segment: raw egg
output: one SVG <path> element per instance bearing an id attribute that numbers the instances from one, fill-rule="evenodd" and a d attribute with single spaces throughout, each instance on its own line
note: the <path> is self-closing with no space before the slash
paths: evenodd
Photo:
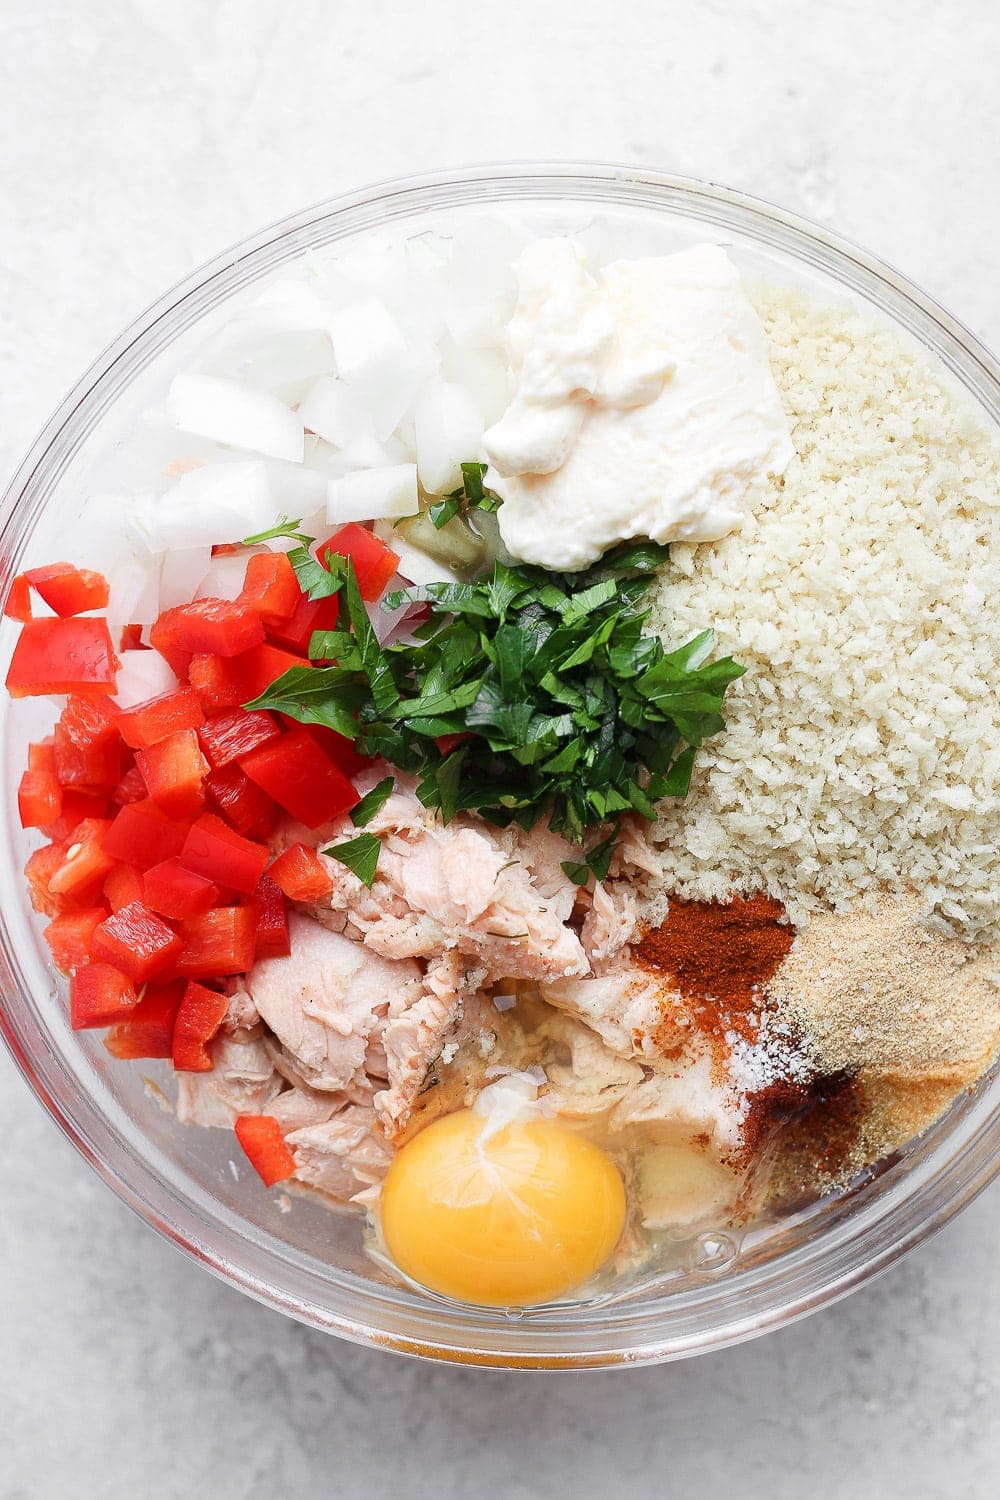
<path id="1" fill-rule="evenodd" d="M 470 1108 L 435 1120 L 400 1150 L 386 1177 L 381 1196 L 381 1227 L 389 1254 L 404 1274 L 431 1290 L 463 1301 L 496 1306 L 524 1306 L 558 1298 L 587 1280 L 609 1257 L 620 1237 L 625 1220 L 626 1202 L 622 1179 L 609 1157 L 592 1143 L 555 1120 L 538 1116 L 497 1121 Z"/>

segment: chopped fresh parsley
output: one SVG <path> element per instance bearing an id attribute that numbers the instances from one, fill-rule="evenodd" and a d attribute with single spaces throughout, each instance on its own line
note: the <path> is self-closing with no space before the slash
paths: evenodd
<path id="1" fill-rule="evenodd" d="M 428 514 L 435 528 L 440 529 L 462 512 L 473 509 L 494 512 L 500 508 L 501 498 L 495 492 L 485 487 L 483 482 L 487 465 L 475 461 L 461 464 L 463 480 L 462 486 L 429 506 Z"/>
<path id="2" fill-rule="evenodd" d="M 394 790 L 394 778 L 390 776 L 383 779 L 364 796 L 351 813 L 352 822 L 357 827 L 364 827 L 382 808 Z"/>
<path id="3" fill-rule="evenodd" d="M 296 668 L 283 675 L 248 707 L 275 709 L 303 722 L 325 725 L 354 740 L 361 753 L 385 760 L 417 778 L 417 796 L 446 821 L 469 809 L 495 825 L 530 828 L 542 819 L 582 850 L 582 857 L 563 866 L 572 880 L 605 879 L 616 846 L 618 822 L 628 813 L 652 820 L 658 800 L 687 795 L 696 748 L 724 727 L 721 709 L 727 686 L 744 671 L 731 657 L 709 660 L 715 637 L 709 629 L 672 652 L 643 628 L 650 614 L 645 597 L 669 549 L 649 542 L 619 546 L 588 571 L 566 574 L 500 563 L 476 581 L 408 589 L 382 600 L 386 610 L 408 602 L 428 605 L 430 614 L 409 642 L 380 647 L 347 559 L 327 559 L 332 571 L 310 557 L 290 556 L 312 597 L 340 592 L 339 628 L 315 634 L 310 656 L 337 665 Z M 365 834 L 327 851 L 364 877 L 375 870 L 379 840 Z M 358 826 L 373 816 L 391 790 L 383 781 L 354 811 Z M 482 466 L 469 464 L 463 494 L 474 504 Z"/>
<path id="4" fill-rule="evenodd" d="M 328 847 L 322 851 L 324 855 L 335 859 L 344 864 L 370 889 L 374 882 L 381 845 L 379 839 L 374 835 L 367 833 L 361 833 L 351 840 Z"/>

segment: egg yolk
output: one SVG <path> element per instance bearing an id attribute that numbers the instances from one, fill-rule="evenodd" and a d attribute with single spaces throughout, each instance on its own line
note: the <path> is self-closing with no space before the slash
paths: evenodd
<path id="1" fill-rule="evenodd" d="M 381 1197 L 381 1225 L 387 1249 L 401 1271 L 425 1287 L 458 1300 L 494 1306 L 523 1306 L 547 1301 L 565 1294 L 591 1276 L 612 1253 L 624 1226 L 626 1204 L 622 1179 L 610 1159 L 596 1146 L 552 1119 L 536 1118 L 492 1128 L 483 1117 L 468 1108 L 434 1121 L 400 1150 L 385 1179 Z"/>

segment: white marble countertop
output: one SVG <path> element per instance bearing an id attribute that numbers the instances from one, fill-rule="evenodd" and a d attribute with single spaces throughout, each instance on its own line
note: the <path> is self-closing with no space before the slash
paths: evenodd
<path id="1" fill-rule="evenodd" d="M 997 245 L 1000 240 L 1000 11 L 991 0 L 953 0 L 947 7 L 861 0 L 629 0 L 617 7 L 576 0 L 488 8 L 451 0 L 402 7 L 387 0 L 133 0 L 84 6 L 65 0 L 8 1 L 0 10 L 0 463 L 7 473 L 57 400 L 98 349 L 160 290 L 228 242 L 306 203 L 376 178 L 474 160 L 529 157 L 632 160 L 714 179 L 761 194 L 837 227 L 910 273 L 995 347 L 1000 344 Z M 397 1493 L 446 1500 L 488 1492 L 503 1497 L 696 1494 L 843 1500 L 982 1500 L 997 1493 L 1000 1458 L 1000 1283 L 995 1272 L 1000 1196 L 996 1187 L 941 1234 L 868 1290 L 785 1332 L 729 1352 L 664 1368 L 600 1375 L 516 1375 L 433 1368 L 348 1346 L 295 1325 L 224 1288 L 133 1218 L 56 1132 L 4 1056 L 0 1057 L 0 1249 L 4 1312 L 0 1335 L 0 1500 L 271 1499 L 276 1495 Z"/>

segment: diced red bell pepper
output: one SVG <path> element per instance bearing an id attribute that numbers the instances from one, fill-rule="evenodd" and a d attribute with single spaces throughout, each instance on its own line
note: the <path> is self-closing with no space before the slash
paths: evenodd
<path id="1" fill-rule="evenodd" d="M 232 658 L 207 655 L 194 656 L 190 665 L 189 679 L 207 714 L 215 713 L 240 706 L 251 701 L 262 693 L 289 668 L 309 665 L 301 658 L 266 643 Z"/>
<path id="2" fill-rule="evenodd" d="M 150 641 L 180 677 L 186 676 L 192 657 L 203 653 L 231 658 L 264 641 L 264 628 L 259 615 L 250 606 L 229 600 L 205 598 L 165 611 L 151 628 Z"/>
<path id="3" fill-rule="evenodd" d="M 17 576 L 12 580 L 4 608 L 3 613 L 6 617 L 25 624 L 32 619 L 30 588 L 27 578 L 23 574 Z"/>
<path id="4" fill-rule="evenodd" d="M 172 981 L 166 985 L 148 985 L 128 1019 L 113 1026 L 104 1039 L 105 1048 L 115 1057 L 124 1060 L 171 1057 L 174 1025 L 184 987 L 182 981 Z"/>
<path id="5" fill-rule="evenodd" d="M 109 587 L 106 579 L 98 572 L 80 569 L 69 563 L 62 562 L 27 570 L 25 576 L 29 584 L 58 616 L 67 617 L 106 608 L 109 598 Z"/>
<path id="6" fill-rule="evenodd" d="M 170 968 L 173 960 L 182 950 L 182 941 L 176 932 L 141 901 L 137 900 L 108 917 L 94 932 L 93 953 L 95 959 L 114 964 L 136 984 L 141 984 Z"/>
<path id="7" fill-rule="evenodd" d="M 124 625 L 120 634 L 119 651 L 143 649 L 142 632 L 143 626 L 133 623 Z"/>
<path id="8" fill-rule="evenodd" d="M 224 887 L 246 894 L 254 892 L 267 863 L 268 853 L 267 848 L 243 837 L 213 814 L 202 814 L 188 830 L 179 858 L 184 867 Z"/>
<path id="9" fill-rule="evenodd" d="M 211 881 L 186 869 L 176 857 L 154 866 L 146 872 L 143 882 L 144 899 L 146 904 L 161 915 L 172 919 L 183 920 L 218 905 L 220 894 L 218 887 Z"/>
<path id="10" fill-rule="evenodd" d="M 50 737 L 43 741 L 29 744 L 27 765 L 29 770 L 56 772 L 55 751 L 54 740 Z"/>
<path id="11" fill-rule="evenodd" d="M 6 685 L 12 697 L 78 693 L 108 695 L 115 691 L 118 660 L 114 653 L 106 621 L 102 617 L 46 618 L 30 621 L 22 627 L 7 674 Z"/>
<path id="12" fill-rule="evenodd" d="M 54 964 L 63 974 L 90 962 L 94 930 L 110 915 L 106 906 L 96 906 L 77 911 L 61 913 L 46 926 L 43 935 L 49 947 Z"/>
<path id="13" fill-rule="evenodd" d="M 145 749 L 182 730 L 197 730 L 204 722 L 205 717 L 197 694 L 189 687 L 180 687 L 120 711 L 118 717 L 118 729 L 125 743 L 132 749 Z"/>
<path id="14" fill-rule="evenodd" d="M 268 627 L 269 640 L 307 657 L 310 640 L 316 630 L 335 630 L 339 616 L 339 605 L 337 596 L 330 596 L 312 601 L 303 593 L 293 613 L 286 621 Z"/>
<path id="15" fill-rule="evenodd" d="M 274 803 L 262 790 L 253 783 L 237 765 L 229 765 L 217 771 L 212 772 L 206 780 L 206 791 L 230 824 L 240 833 L 247 834 L 275 811 Z"/>
<path id="16" fill-rule="evenodd" d="M 214 770 L 228 765 L 250 751 L 279 737 L 281 729 L 274 717 L 266 711 L 248 711 L 238 708 L 208 719 L 198 732 L 202 750 Z"/>
<path id="17" fill-rule="evenodd" d="M 125 774 L 112 794 L 111 801 L 119 806 L 146 800 L 148 795 L 146 785 L 138 766 L 132 765 Z"/>
<path id="18" fill-rule="evenodd" d="M 141 872 L 133 865 L 116 865 L 104 878 L 104 899 L 113 911 L 121 911 L 123 906 L 131 906 L 133 901 L 142 901 L 145 894 Z"/>
<path id="19" fill-rule="evenodd" d="M 214 908 L 184 921 L 181 926 L 183 948 L 175 963 L 176 972 L 191 978 L 223 977 L 246 972 L 253 967 L 256 929 L 256 917 L 251 906 Z"/>
<path id="20" fill-rule="evenodd" d="M 289 899 L 306 903 L 321 902 L 332 893 L 333 882 L 325 865 L 315 850 L 301 843 L 296 843 L 279 855 L 268 869 L 268 876 L 284 893 Z"/>
<path id="21" fill-rule="evenodd" d="M 75 695 L 69 698 L 56 725 L 54 735 L 54 751 L 57 774 L 63 786 L 103 787 L 116 785 L 121 775 L 121 749 L 116 708 L 106 700 Z"/>
<path id="22" fill-rule="evenodd" d="M 178 1073 L 211 1073 L 214 1065 L 207 1046 L 226 1018 L 229 1001 L 216 990 L 207 989 L 205 985 L 189 982 L 181 999 L 181 1006 L 174 1024 L 174 1066 Z"/>
<path id="23" fill-rule="evenodd" d="M 48 838 L 54 840 L 67 840 L 82 821 L 89 819 L 107 820 L 109 813 L 109 801 L 104 789 L 86 789 L 64 788 L 62 794 L 62 808 L 59 816 L 54 823 L 45 826 L 44 831 Z"/>
<path id="24" fill-rule="evenodd" d="M 103 962 L 89 962 L 76 969 L 70 981 L 70 1013 L 71 1025 L 74 1030 L 102 1027 L 127 1020 L 134 1012 L 138 998 L 135 988 L 127 975 L 113 966 Z"/>
<path id="25" fill-rule="evenodd" d="M 18 789 L 18 808 L 21 826 L 25 828 L 44 828 L 56 822 L 61 817 L 63 792 L 57 777 L 50 771 L 28 769 L 22 775 Z"/>
<path id="26" fill-rule="evenodd" d="M 285 552 L 255 554 L 248 560 L 244 586 L 238 601 L 255 610 L 266 627 L 277 625 L 291 617 L 303 595 L 294 570 Z"/>
<path id="27" fill-rule="evenodd" d="M 343 773 L 350 778 L 374 764 L 373 759 L 359 753 L 350 739 L 323 725 L 306 725 L 307 731 L 327 753 Z M 295 722 L 282 716 L 288 727 L 292 727 Z"/>
<path id="28" fill-rule="evenodd" d="M 353 564 L 361 596 L 365 601 L 374 601 L 380 598 L 398 567 L 400 559 L 373 532 L 353 521 L 342 528 L 317 548 L 317 556 L 322 563 L 328 552 L 338 553 L 350 558 Z"/>
<path id="29" fill-rule="evenodd" d="M 28 885 L 31 904 L 36 911 L 54 918 L 70 904 L 65 897 L 55 896 L 50 889 L 51 877 L 63 862 L 67 845 L 64 840 L 46 844 L 31 853 L 26 863 L 24 872 Z"/>
<path id="30" fill-rule="evenodd" d="M 204 780 L 210 768 L 201 752 L 198 736 L 193 729 L 178 731 L 147 749 L 136 751 L 136 764 L 142 775 L 152 800 L 167 816 L 179 819 L 189 819 L 197 815 L 204 804 Z"/>
<path id="31" fill-rule="evenodd" d="M 358 792 L 330 757 L 303 727 L 298 726 L 277 740 L 242 757 L 240 764 L 247 775 L 293 817 L 311 829 L 346 812 L 360 801 Z"/>
<path id="32" fill-rule="evenodd" d="M 150 799 L 124 805 L 115 817 L 105 837 L 104 843 L 105 851 L 115 859 L 143 870 L 179 854 L 188 832 L 186 826 L 169 819 Z"/>
<path id="33" fill-rule="evenodd" d="M 66 898 L 71 903 L 92 904 L 91 899 L 100 889 L 103 881 L 115 863 L 114 858 L 102 846 L 110 826 L 105 819 L 87 818 L 80 822 L 69 836 L 62 861 L 54 870 L 49 881 L 49 890 L 52 895 Z"/>
<path id="34" fill-rule="evenodd" d="M 284 894 L 266 873 L 261 879 L 250 903 L 254 911 L 256 927 L 254 961 L 258 961 L 265 958 L 287 956 L 290 952 L 290 940 Z"/>
<path id="35" fill-rule="evenodd" d="M 246 1156 L 266 1187 L 270 1187 L 293 1176 L 296 1169 L 295 1159 L 283 1136 L 279 1122 L 272 1116 L 262 1115 L 258 1116 L 242 1115 L 235 1120 L 235 1133 Z"/>

